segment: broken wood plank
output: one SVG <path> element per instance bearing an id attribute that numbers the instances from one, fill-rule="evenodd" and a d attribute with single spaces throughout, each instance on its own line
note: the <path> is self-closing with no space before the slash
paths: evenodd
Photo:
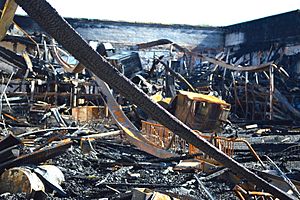
<path id="1" fill-rule="evenodd" d="M 10 160 L 6 162 L 0 164 L 0 172 L 3 172 L 5 169 L 21 165 L 30 164 L 39 164 L 37 163 L 43 162 L 49 159 L 62 154 L 64 152 L 71 146 L 72 142 L 73 141 L 67 140 L 63 140 L 65 141 L 62 141 L 58 144 L 54 146 L 48 147 L 28 154 L 17 157 L 16 159 Z"/>
<path id="2" fill-rule="evenodd" d="M 12 134 L 7 135 L 4 139 L 3 138 L 0 142 L 0 151 L 5 150 L 5 149 L 15 145 L 17 145 L 21 144 L 21 140 L 16 137 Z"/>
<path id="3" fill-rule="evenodd" d="M 9 147 L 1 151 L 0 152 L 0 163 L 2 163 L 8 160 L 14 159 L 18 157 L 20 153 L 19 147 L 21 146 L 19 145 L 15 145 L 10 147 Z"/>

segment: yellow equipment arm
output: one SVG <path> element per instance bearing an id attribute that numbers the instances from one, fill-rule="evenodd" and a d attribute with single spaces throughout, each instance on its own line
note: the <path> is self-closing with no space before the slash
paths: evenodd
<path id="1" fill-rule="evenodd" d="M 15 0 L 7 0 L 5 4 L 4 9 L 3 9 L 0 21 L 0 42 L 3 39 L 6 34 L 7 31 L 13 21 L 14 16 L 18 6 L 15 2 Z"/>

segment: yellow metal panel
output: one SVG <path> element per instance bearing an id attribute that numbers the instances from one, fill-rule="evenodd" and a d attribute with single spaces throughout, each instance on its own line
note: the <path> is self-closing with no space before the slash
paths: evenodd
<path id="1" fill-rule="evenodd" d="M 163 98 L 162 93 L 160 92 L 157 93 L 151 96 L 150 97 L 152 101 L 157 102 L 161 101 Z"/>
<path id="2" fill-rule="evenodd" d="M 187 96 L 189 99 L 199 101 L 206 101 L 204 102 L 219 104 L 225 106 L 229 106 L 231 105 L 222 100 L 214 96 L 201 94 L 199 93 L 189 92 L 180 90 L 178 95 L 179 97 L 183 95 L 183 96 Z"/>
<path id="3" fill-rule="evenodd" d="M 14 16 L 18 6 L 15 2 L 14 0 L 7 0 L 4 7 L 1 17 L 0 22 L 0 42 L 3 39 L 6 34 L 6 33 L 10 26 L 13 21 Z"/>

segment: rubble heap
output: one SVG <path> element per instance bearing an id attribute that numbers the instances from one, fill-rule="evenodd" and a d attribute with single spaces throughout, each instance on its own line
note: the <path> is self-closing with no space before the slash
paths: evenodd
<path id="1" fill-rule="evenodd" d="M 265 46 L 261 49 L 240 46 L 238 50 L 230 40 L 233 28 L 229 28 L 226 46 L 223 51 L 213 55 L 194 51 L 166 39 L 115 48 L 112 44 L 106 42 L 84 41 L 64 19 L 45 1 L 27 0 L 7 0 L 1 17 L 0 48 L 1 91 L 0 100 L 0 198 L 5 199 L 188 199 L 300 199 L 299 148 L 299 116 L 297 91 L 298 77 L 290 74 L 299 63 L 298 56 L 287 52 L 286 48 L 295 48 L 287 45 L 272 44 L 267 54 Z M 14 13 L 19 4 L 46 32 L 30 34 L 13 22 Z"/>

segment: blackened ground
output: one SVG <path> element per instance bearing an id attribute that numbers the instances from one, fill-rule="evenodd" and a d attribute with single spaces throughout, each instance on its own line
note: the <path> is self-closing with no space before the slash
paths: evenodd
<path id="1" fill-rule="evenodd" d="M 3 193 L 5 194 L 1 194 L 0 197 L 1 200 L 27 200 L 26 195 L 27 194 L 21 193 L 17 194 Z"/>
<path id="2" fill-rule="evenodd" d="M 59 198 L 54 194 L 49 194 L 49 199 L 97 199 L 101 198 L 118 199 L 131 199 L 130 191 L 134 188 L 147 188 L 164 193 L 173 194 L 181 199 L 207 199 L 198 188 L 198 184 L 194 177 L 195 171 L 183 172 L 173 171 L 171 167 L 177 163 L 146 163 L 154 157 L 146 153 L 140 151 L 133 146 L 122 144 L 113 140 L 97 141 L 92 143 L 95 151 L 87 155 L 83 154 L 79 146 L 75 144 L 64 154 L 52 160 L 52 164 L 58 166 L 64 173 L 66 180 L 62 186 L 69 196 L 68 198 Z M 204 184 L 216 199 L 236 199 L 231 186 L 223 182 L 218 181 L 204 182 Z"/>
<path id="3" fill-rule="evenodd" d="M 120 138 L 112 138 L 108 139 L 97 140 L 92 143 L 94 150 L 87 154 L 83 154 L 79 142 L 75 142 L 67 152 L 60 156 L 47 162 L 59 167 L 64 174 L 66 179 L 62 186 L 69 196 L 64 198 L 57 196 L 56 192 L 48 193 L 48 199 L 98 199 L 102 198 L 115 199 L 131 199 L 132 194 L 131 191 L 135 188 L 147 188 L 176 197 L 180 199 L 207 199 L 194 176 L 198 172 L 192 171 L 176 171 L 172 168 L 178 162 L 149 162 L 156 159 L 152 156 L 139 150 L 133 146 L 126 143 L 124 139 Z M 298 147 L 298 143 L 300 135 L 279 135 L 271 134 L 262 136 L 258 136 L 248 131 L 246 135 L 240 131 L 238 135 L 241 138 L 245 138 L 252 143 L 254 148 L 260 156 L 267 155 L 285 172 L 290 174 L 293 179 L 300 180 L 300 174 L 298 169 L 300 168 L 300 147 Z M 215 178 L 208 181 L 202 181 L 205 187 L 215 199 L 237 199 L 232 189 L 234 185 Z M 244 145 L 236 146 L 235 147 L 235 159 L 247 167 L 261 170 L 261 167 Z M 25 199 L 25 194 L 1 194 L 0 199 Z M 97 130 L 106 131 L 115 130 L 116 127 L 109 126 L 105 127 L 101 125 Z M 198 173 L 197 177 L 206 176 L 207 174 Z"/>

